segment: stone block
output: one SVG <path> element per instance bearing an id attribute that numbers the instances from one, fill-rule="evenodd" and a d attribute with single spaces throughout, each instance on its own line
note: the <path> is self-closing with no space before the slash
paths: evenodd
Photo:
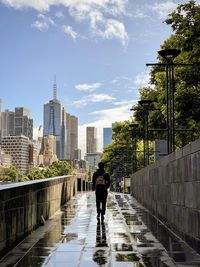
<path id="1" fill-rule="evenodd" d="M 195 140 L 195 141 L 191 143 L 191 153 L 195 153 L 199 151 L 200 151 L 200 139 L 199 139 Z"/>
<path id="2" fill-rule="evenodd" d="M 6 229 L 5 216 L 5 212 L 2 210 L 0 213 L 0 242 L 4 242 L 6 239 Z"/>
<path id="3" fill-rule="evenodd" d="M 183 149 L 182 148 L 175 151 L 176 160 L 177 160 L 183 157 Z"/>
<path id="4" fill-rule="evenodd" d="M 189 209 L 188 225 L 188 232 L 187 234 L 189 235 L 197 238 L 198 236 L 199 229 L 198 228 L 199 224 L 198 226 L 198 217 L 199 213 L 198 215 L 199 212 L 197 210 Z"/>
<path id="5" fill-rule="evenodd" d="M 195 154 L 191 154 L 191 174 L 190 174 L 191 176 L 191 180 L 198 180 L 198 175 L 200 178 L 200 174 L 198 172 L 198 165 L 200 165 L 200 158 L 199 153 L 193 153 Z"/>
<path id="6" fill-rule="evenodd" d="M 178 205 L 174 205 L 174 224 L 176 228 L 180 231 L 183 231 L 183 220 L 182 207 Z"/>
<path id="7" fill-rule="evenodd" d="M 197 185 L 197 183 L 195 182 L 185 182 L 184 186 L 185 198 L 185 206 L 189 208 L 193 208 L 193 209 L 197 208 L 197 201 L 195 193 L 195 190 L 196 192 L 195 188 Z"/>
<path id="8" fill-rule="evenodd" d="M 194 192 L 195 196 L 195 205 L 197 210 L 200 211 L 200 181 L 196 181 L 192 184 L 194 184 L 194 191 L 195 193 Z"/>
<path id="9" fill-rule="evenodd" d="M 166 155 L 166 159 L 168 160 L 168 163 L 173 161 L 176 160 L 176 153 L 174 152 L 172 153 L 167 156 Z"/>
<path id="10" fill-rule="evenodd" d="M 191 144 L 189 144 L 187 145 L 182 148 L 183 152 L 183 157 L 190 155 L 192 153 L 191 150 L 192 152 L 191 148 Z"/>
<path id="11" fill-rule="evenodd" d="M 200 240 L 200 210 L 198 210 L 197 212 L 197 216 L 198 230 L 197 236 Z"/>
<path id="12" fill-rule="evenodd" d="M 173 182 L 180 182 L 184 181 L 184 163 L 185 165 L 184 160 L 184 158 L 180 158 L 182 159 L 178 159 L 177 162 L 177 168 L 176 168 Z"/>
<path id="13" fill-rule="evenodd" d="M 168 205 L 167 208 L 167 219 L 168 223 L 172 226 L 175 224 L 174 213 L 175 213 L 174 210 L 174 205 Z"/>

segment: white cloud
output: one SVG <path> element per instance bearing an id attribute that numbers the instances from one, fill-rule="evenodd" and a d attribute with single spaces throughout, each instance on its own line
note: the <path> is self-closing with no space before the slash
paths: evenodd
<path id="1" fill-rule="evenodd" d="M 95 10 L 101 10 L 106 13 L 111 15 L 116 16 L 123 14 L 126 14 L 126 6 L 128 2 L 128 0 L 1 0 L 2 3 L 8 6 L 18 9 L 28 8 L 32 8 L 40 12 L 49 11 L 52 6 L 63 6 L 69 9 L 70 13 L 78 19 L 83 18 L 85 18 L 91 12 Z"/>
<path id="2" fill-rule="evenodd" d="M 105 30 L 103 31 L 99 30 L 97 33 L 105 39 L 119 39 L 125 47 L 128 43 L 128 38 L 129 40 L 128 34 L 126 31 L 124 24 L 122 22 L 112 19 L 110 19 L 105 22 Z"/>
<path id="3" fill-rule="evenodd" d="M 115 106 L 125 106 L 128 107 L 126 106 L 131 106 L 138 100 L 119 100 L 121 101 L 117 101 L 113 103 Z"/>
<path id="4" fill-rule="evenodd" d="M 35 21 L 31 26 L 38 29 L 38 30 L 42 31 L 47 30 L 50 26 L 55 25 L 55 23 L 51 18 L 47 16 L 42 14 L 38 14 L 38 20 Z"/>
<path id="5" fill-rule="evenodd" d="M 90 94 L 92 95 L 85 96 L 81 99 L 73 102 L 73 104 L 77 107 L 83 107 L 87 105 L 89 103 L 106 102 L 111 102 L 116 99 L 106 94 Z"/>
<path id="6" fill-rule="evenodd" d="M 104 84 L 100 83 L 92 83 L 90 84 L 79 84 L 75 86 L 76 89 L 80 91 L 87 91 L 91 92 L 94 91 L 99 88 Z"/>
<path id="7" fill-rule="evenodd" d="M 77 40 L 75 39 L 79 36 L 78 33 L 73 30 L 71 26 L 67 25 L 63 25 L 62 27 L 62 31 L 68 35 L 74 40 Z"/>
<path id="8" fill-rule="evenodd" d="M 128 43 L 128 34 L 123 23 L 118 19 L 124 16 L 128 16 L 127 8 L 128 0 L 38 0 L 40 1 L 32 0 L 0 0 L 6 5 L 18 9 L 28 8 L 32 8 L 40 12 L 45 12 L 49 11 L 52 6 L 63 6 L 67 8 L 70 15 L 74 17 L 78 22 L 83 20 L 89 23 L 89 27 L 91 31 L 93 36 L 99 37 L 108 40 L 115 39 L 119 40 L 125 47 Z M 49 25 L 47 21 L 42 21 L 38 20 L 31 26 L 38 28 L 39 30 L 43 30 L 47 29 Z M 66 33 L 70 34 L 73 39 L 76 39 L 77 33 L 72 30 L 68 25 L 66 29 L 65 28 Z M 56 17 L 62 17 L 63 14 L 58 12 Z"/>
<path id="9" fill-rule="evenodd" d="M 132 16 L 132 17 L 136 18 L 141 19 L 148 17 L 147 14 L 146 14 L 141 10 L 137 9 L 139 10 L 136 10 Z"/>
<path id="10" fill-rule="evenodd" d="M 137 75 L 134 80 L 133 82 L 136 86 L 140 88 L 142 87 L 149 86 L 150 75 L 149 72 L 145 71 L 147 72 L 143 72 Z"/>
<path id="11" fill-rule="evenodd" d="M 169 13 L 170 13 L 174 10 L 176 9 L 177 5 L 177 4 L 171 1 L 167 1 L 163 3 L 156 3 L 152 6 L 152 10 L 156 12 L 157 14 L 158 12 L 158 14 L 161 19 L 166 19 Z"/>

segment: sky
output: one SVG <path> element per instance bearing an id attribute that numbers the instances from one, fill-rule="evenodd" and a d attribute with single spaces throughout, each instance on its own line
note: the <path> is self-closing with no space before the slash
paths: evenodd
<path id="1" fill-rule="evenodd" d="M 53 83 L 56 75 L 57 91 L 57 97 L 66 108 L 67 112 L 78 117 L 79 127 L 79 147 L 84 155 L 85 149 L 86 126 L 96 126 L 98 131 L 98 150 L 102 150 L 102 127 L 109 127 L 116 121 L 123 121 L 129 119 L 133 115 L 129 109 L 138 101 L 139 96 L 138 89 L 149 84 L 149 67 L 146 67 L 146 63 L 157 63 L 157 52 L 164 40 L 172 34 L 171 28 L 163 22 L 169 13 L 173 11 L 178 4 L 188 2 L 172 0 L 167 1 L 155 0 L 0 0 L 0 57 L 1 61 L 0 82 L 0 97 L 3 103 L 2 110 L 8 109 L 12 110 L 16 107 L 25 107 L 29 109 L 33 120 L 35 137 L 38 133 L 37 128 L 43 124 L 43 105 L 53 98 Z"/>

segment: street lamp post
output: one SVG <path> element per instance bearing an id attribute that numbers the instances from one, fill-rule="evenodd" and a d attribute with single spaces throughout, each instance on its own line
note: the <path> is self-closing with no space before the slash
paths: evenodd
<path id="1" fill-rule="evenodd" d="M 180 54 L 180 50 L 176 49 L 164 49 L 166 50 L 162 50 L 158 51 L 158 54 L 163 57 L 166 61 L 166 94 L 167 114 L 167 122 L 168 142 L 168 153 L 172 153 L 175 149 L 175 129 L 174 110 L 174 65 L 173 60 Z"/>
<path id="2" fill-rule="evenodd" d="M 141 100 L 137 102 L 142 106 L 142 109 L 144 113 L 144 128 L 145 132 L 144 139 L 144 166 L 148 165 L 149 163 L 149 131 L 148 122 L 149 110 L 152 108 L 150 108 L 153 102 L 154 101 L 148 100 Z"/>
<path id="3" fill-rule="evenodd" d="M 131 129 L 132 143 L 132 171 L 133 173 L 137 171 L 137 142 L 136 133 L 136 129 L 138 126 L 138 124 L 130 124 Z"/>

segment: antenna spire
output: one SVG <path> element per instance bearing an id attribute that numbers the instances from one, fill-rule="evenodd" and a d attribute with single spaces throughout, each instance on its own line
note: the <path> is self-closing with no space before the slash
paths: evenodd
<path id="1" fill-rule="evenodd" d="M 57 98 L 57 89 L 56 78 L 56 74 L 54 77 L 53 90 L 53 100 L 56 100 Z"/>

